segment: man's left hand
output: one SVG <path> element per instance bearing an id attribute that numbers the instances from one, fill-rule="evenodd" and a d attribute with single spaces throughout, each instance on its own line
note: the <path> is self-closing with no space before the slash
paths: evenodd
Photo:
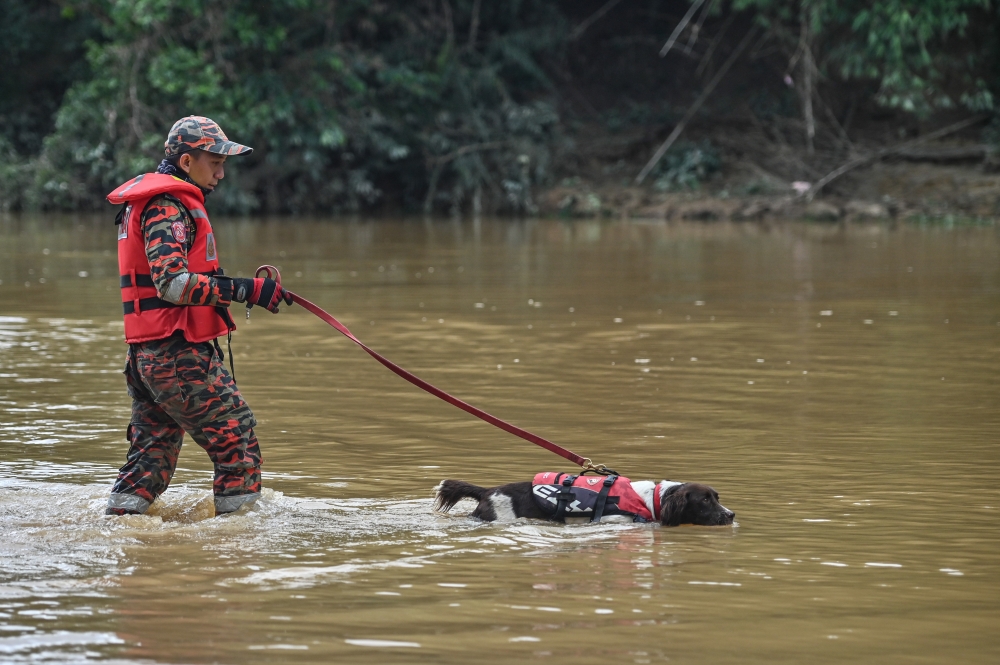
<path id="1" fill-rule="evenodd" d="M 245 302 L 264 307 L 269 311 L 275 314 L 279 311 L 278 307 L 282 301 L 289 305 L 293 302 L 290 292 L 286 291 L 274 280 L 267 278 L 238 278 L 232 278 L 233 284 L 233 291 L 232 300 L 236 302 Z"/>

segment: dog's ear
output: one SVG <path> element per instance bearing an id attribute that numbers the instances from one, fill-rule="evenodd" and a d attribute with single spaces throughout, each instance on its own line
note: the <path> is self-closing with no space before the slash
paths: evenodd
<path id="1" fill-rule="evenodd" d="M 687 506 L 687 493 L 682 487 L 664 497 L 661 515 L 661 523 L 665 526 L 679 526 L 681 523 L 682 516 Z"/>

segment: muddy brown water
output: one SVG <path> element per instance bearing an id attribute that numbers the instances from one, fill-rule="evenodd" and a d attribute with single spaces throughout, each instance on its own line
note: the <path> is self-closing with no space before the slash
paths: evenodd
<path id="1" fill-rule="evenodd" d="M 450 517 L 433 514 L 430 496 L 439 479 L 453 477 L 487 485 L 527 479 L 540 470 L 571 470 L 558 457 L 492 428 L 406 384 L 299 307 L 273 316 L 257 309 L 232 340 L 238 380 L 260 423 L 267 492 L 252 511 L 211 519 L 210 468 L 205 454 L 188 440 L 173 485 L 146 516 L 117 519 L 102 515 L 110 483 L 124 458 L 127 417 L 114 229 L 108 218 L 0 217 L 0 661 L 7 663 L 472 663 L 931 663 L 1000 661 L 1000 451 L 1000 241 L 996 227 L 680 225 L 608 222 L 218 220 L 221 254 L 230 273 L 248 274 L 261 262 L 277 263 L 287 286 L 330 310 L 372 347 L 441 388 L 637 479 L 697 480 L 713 485 L 738 518 L 734 527 L 562 526 L 536 522 L 476 523 L 462 504 Z"/>

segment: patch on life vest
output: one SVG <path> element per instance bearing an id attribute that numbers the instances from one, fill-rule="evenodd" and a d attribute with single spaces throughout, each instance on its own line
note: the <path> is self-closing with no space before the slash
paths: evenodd
<path id="1" fill-rule="evenodd" d="M 561 487 L 557 485 L 533 485 L 532 490 L 537 502 L 546 513 L 554 513 L 558 503 L 558 495 Z M 593 512 L 593 506 L 596 500 L 596 493 L 587 492 L 582 495 L 573 493 L 573 500 L 568 502 L 566 508 L 566 514 L 576 513 Z"/>
<path id="2" fill-rule="evenodd" d="M 186 225 L 183 221 L 179 220 L 171 223 L 171 231 L 175 240 L 180 243 L 185 243 L 187 239 L 187 229 Z"/>
<path id="3" fill-rule="evenodd" d="M 595 478 L 590 478 L 586 479 L 587 484 L 590 485 L 594 485 L 598 483 L 603 481 L 603 477 L 593 477 Z"/>
<path id="4" fill-rule="evenodd" d="M 131 183 L 121 192 L 120 196 L 122 196 L 130 190 L 141 182 L 145 176 L 145 174 L 142 174 L 135 177 Z"/>
<path id="5" fill-rule="evenodd" d="M 206 261 L 213 261 L 217 259 L 217 253 L 216 246 L 214 238 L 214 233 L 208 233 L 206 236 Z"/>
<path id="6" fill-rule="evenodd" d="M 118 236 L 118 241 L 127 239 L 128 235 L 128 227 L 130 222 L 130 218 L 133 206 L 130 202 L 126 207 L 122 218 L 122 222 L 119 227 Z"/>

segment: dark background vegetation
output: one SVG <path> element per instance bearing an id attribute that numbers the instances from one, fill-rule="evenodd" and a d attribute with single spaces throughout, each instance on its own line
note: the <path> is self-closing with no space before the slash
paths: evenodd
<path id="1" fill-rule="evenodd" d="M 0 207 L 7 209 L 103 209 L 103 195 L 126 179 L 156 167 L 167 130 L 178 117 L 197 113 L 217 120 L 231 138 L 255 147 L 252 156 L 232 159 L 225 186 L 212 198 L 215 209 L 237 212 L 334 213 L 348 210 L 534 213 L 544 189 L 600 180 L 633 187 L 635 176 L 751 30 L 755 31 L 683 136 L 655 167 L 642 187 L 659 191 L 695 189 L 729 157 L 767 164 L 763 172 L 774 181 L 814 180 L 845 161 L 980 113 L 984 120 L 964 132 L 972 141 L 989 142 L 1000 73 L 998 8 L 993 0 L 278 0 L 267 2 L 244 0 L 0 0 Z M 677 26 L 683 26 L 667 54 L 658 55 Z"/>

